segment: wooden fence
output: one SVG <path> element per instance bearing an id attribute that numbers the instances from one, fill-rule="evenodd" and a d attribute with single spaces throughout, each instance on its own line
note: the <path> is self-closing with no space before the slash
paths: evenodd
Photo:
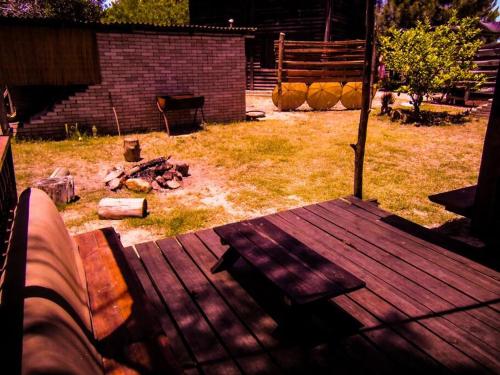
<path id="1" fill-rule="evenodd" d="M 364 60 L 365 40 L 352 40 L 327 42 L 307 41 L 285 41 L 284 34 L 280 34 L 280 39 L 275 42 L 275 46 L 277 59 L 278 81 L 281 75 L 281 82 L 302 82 L 306 83 L 319 82 L 337 82 L 362 81 Z"/>
<path id="2" fill-rule="evenodd" d="M 101 79 L 98 53 L 95 33 L 91 28 L 77 27 L 58 27 L 3 24 L 0 27 L 0 83 L 12 86 L 37 85 L 87 85 L 100 83 Z"/>
<path id="3" fill-rule="evenodd" d="M 0 269 L 3 271 L 7 250 L 15 207 L 17 203 L 17 193 L 15 176 L 14 171 L 13 161 L 9 136 L 0 136 L 0 257 Z"/>

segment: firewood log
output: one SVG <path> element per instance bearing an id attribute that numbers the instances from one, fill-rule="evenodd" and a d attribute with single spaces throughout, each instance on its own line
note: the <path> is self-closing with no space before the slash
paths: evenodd
<path id="1" fill-rule="evenodd" d="M 147 201 L 143 198 L 104 198 L 99 202 L 98 209 L 98 214 L 101 219 L 121 219 L 127 217 L 137 217 L 142 218 L 146 216 L 147 212 Z"/>
<path id="2" fill-rule="evenodd" d="M 127 176 L 127 178 L 133 177 L 142 171 L 149 168 L 168 161 L 169 160 L 171 156 L 167 156 L 169 157 L 160 157 L 138 165 L 134 166 L 129 172 Z"/>

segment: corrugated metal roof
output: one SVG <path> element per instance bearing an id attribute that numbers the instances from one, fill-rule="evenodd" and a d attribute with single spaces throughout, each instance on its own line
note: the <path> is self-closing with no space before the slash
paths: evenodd
<path id="1" fill-rule="evenodd" d="M 119 22 L 102 22 L 76 21 L 47 18 L 31 18 L 27 17 L 23 18 L 5 17 L 0 17 L 0 25 L 14 25 L 37 26 L 70 27 L 87 27 L 95 29 L 97 31 L 120 31 L 124 32 L 141 31 L 151 31 L 189 33 L 211 33 L 234 34 L 245 35 L 254 33 L 257 29 L 246 27 L 227 27 L 204 25 L 169 25 L 158 23 L 141 23 Z"/>

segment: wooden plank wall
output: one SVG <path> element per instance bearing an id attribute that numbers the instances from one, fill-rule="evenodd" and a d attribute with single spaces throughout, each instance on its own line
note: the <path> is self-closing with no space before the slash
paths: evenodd
<path id="1" fill-rule="evenodd" d="M 0 83 L 14 86 L 33 85 L 75 85 L 79 84 L 86 85 L 100 83 L 100 71 L 95 32 L 87 28 L 10 25 L 1 25 L 0 31 Z"/>
<path id="2" fill-rule="evenodd" d="M 335 82 L 362 81 L 365 45 L 365 40 L 354 40 L 327 42 L 306 41 L 284 41 L 283 60 L 281 64 L 277 58 L 278 70 L 282 69 L 282 82 L 303 82 L 307 83 L 318 82 Z M 275 44 L 276 51 L 279 49 L 278 40 Z"/>

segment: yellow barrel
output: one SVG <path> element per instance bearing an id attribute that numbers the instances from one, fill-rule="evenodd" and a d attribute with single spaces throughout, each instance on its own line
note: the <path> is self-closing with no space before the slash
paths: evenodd
<path id="1" fill-rule="evenodd" d="M 347 82 L 343 87 L 342 95 L 340 99 L 341 103 L 348 109 L 361 109 L 362 101 L 362 82 Z M 377 86 L 373 84 L 372 91 L 372 99 L 376 95 L 377 91 Z"/>
<path id="2" fill-rule="evenodd" d="M 315 110 L 327 110 L 331 108 L 337 104 L 340 99 L 342 95 L 342 85 L 338 82 L 313 82 L 309 87 L 307 95 L 307 102 L 310 107 Z"/>
<path id="3" fill-rule="evenodd" d="M 347 82 L 343 87 L 342 95 L 340 99 L 343 106 L 348 109 L 360 109 L 362 100 L 362 82 Z"/>
<path id="4" fill-rule="evenodd" d="M 298 108 L 305 102 L 307 94 L 307 85 L 304 83 L 282 83 L 282 110 L 293 110 Z M 272 100 L 275 106 L 278 106 L 278 87 L 276 86 L 273 91 L 272 96 Z"/>

